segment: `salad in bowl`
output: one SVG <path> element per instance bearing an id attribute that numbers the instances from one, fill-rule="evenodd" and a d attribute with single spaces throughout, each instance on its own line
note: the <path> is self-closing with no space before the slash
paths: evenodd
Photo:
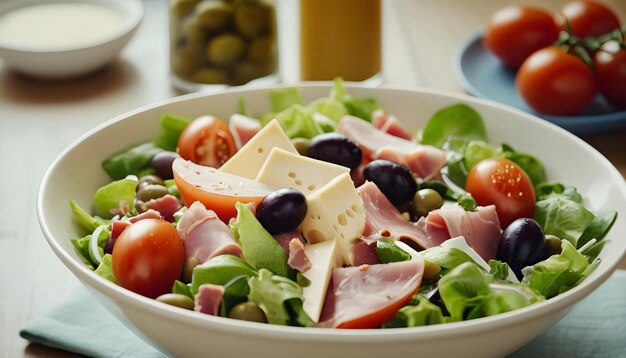
<path id="1" fill-rule="evenodd" d="M 153 126 L 134 141 L 135 132 L 115 130 L 126 146 L 101 155 L 98 187 L 76 191 L 80 197 L 68 197 L 75 230 L 59 248 L 56 239 L 53 248 L 103 301 L 158 347 L 175 354 L 195 354 L 209 343 L 192 343 L 191 337 L 208 337 L 219 352 L 229 350 L 217 341 L 247 337 L 270 347 L 280 341 L 290 353 L 296 346 L 327 342 L 329 347 L 316 347 L 310 355 L 329 349 L 336 353 L 359 342 L 366 357 L 383 341 L 396 342 L 398 351 L 407 353 L 420 341 L 434 353 L 446 335 L 480 346 L 480 340 L 521 330 L 514 325 L 536 328 L 495 347 L 490 354 L 508 353 L 553 324 L 573 303 L 603 282 L 623 254 L 624 244 L 618 242 L 614 253 L 605 252 L 614 242 L 605 238 L 616 222 L 618 206 L 603 206 L 598 189 L 579 176 L 573 180 L 549 167 L 562 154 L 534 152 L 532 146 L 507 132 L 507 125 L 491 125 L 489 104 L 433 94 L 428 119 L 403 118 L 410 110 L 395 115 L 394 104 L 419 95 L 397 89 L 394 96 L 377 96 L 377 90 L 345 88 L 340 78 L 331 87 L 282 87 L 264 91 L 233 93 L 229 97 L 233 115 L 202 104 L 200 96 L 141 111 L 94 132 L 102 133 L 138 114 L 139 127 Z M 566 133 L 516 112 L 535 129 L 544 129 L 565 147 L 581 145 Z M 176 342 L 156 323 L 169 318 L 189 336 Z M 69 160 L 67 154 L 52 167 L 56 170 Z M 105 144 L 107 135 L 85 137 Z M 624 195 L 622 178 L 614 189 Z M 186 105 L 195 102 L 193 114 Z M 482 338 L 470 342 L 472 333 Z M 502 142 L 488 141 L 493 135 Z M 228 348 L 242 352 L 250 348 Z"/>

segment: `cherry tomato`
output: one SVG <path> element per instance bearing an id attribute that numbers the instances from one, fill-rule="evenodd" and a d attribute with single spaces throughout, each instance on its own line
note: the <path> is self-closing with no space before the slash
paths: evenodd
<path id="1" fill-rule="evenodd" d="M 237 215 L 235 207 L 236 202 L 259 204 L 265 196 L 274 191 L 273 187 L 249 179 L 226 173 L 221 172 L 213 168 L 198 165 L 178 158 L 172 165 L 175 183 L 187 208 L 195 201 L 200 201 L 206 208 L 214 211 L 223 222 L 228 223 L 231 218 Z"/>
<path id="2" fill-rule="evenodd" d="M 587 0 L 569 2 L 562 8 L 556 20 L 561 30 L 565 31 L 565 17 L 568 20 L 572 33 L 576 36 L 583 38 L 590 36 L 599 36 L 610 32 L 616 29 L 620 28 L 619 20 L 613 12 L 607 7 L 599 2 Z"/>
<path id="3" fill-rule="evenodd" d="M 489 22 L 484 39 L 485 46 L 506 65 L 513 68 L 519 67 L 527 57 L 537 50 L 552 44 L 557 40 L 559 31 L 552 15 L 548 12 L 539 8 L 525 5 L 518 5 L 504 8 L 494 13 Z"/>
<path id="4" fill-rule="evenodd" d="M 472 168 L 467 176 L 466 188 L 480 206 L 495 205 L 499 220 L 502 228 L 507 226 L 516 219 L 521 217 L 532 218 L 535 204 L 535 192 L 529 176 L 515 163 L 507 159 L 501 158 L 489 158 L 481 161 Z"/>
<path id="5" fill-rule="evenodd" d="M 517 91 L 529 107 L 538 112 L 549 115 L 566 116 L 576 115 L 583 111 L 590 103 L 597 91 L 597 85 L 594 73 L 591 69 L 583 60 L 556 47 L 547 47 L 532 54 L 521 66 L 516 76 L 516 83 Z"/>
<path id="6" fill-rule="evenodd" d="M 171 292 L 173 282 L 180 277 L 182 271 L 184 259 L 184 252 L 183 245 L 175 228 L 168 222 L 158 219 L 144 219 L 132 224 L 125 229 L 116 241 L 112 255 L 112 269 L 115 277 L 121 286 L 144 296 L 155 298 L 160 295 Z"/>
<path id="7" fill-rule="evenodd" d="M 595 53 L 594 59 L 596 70 L 596 74 L 601 92 L 610 103 L 619 106 L 626 107 L 626 49 L 620 49 L 618 42 L 608 42 L 603 45 L 601 49 Z"/>
<path id="8" fill-rule="evenodd" d="M 222 120 L 212 116 L 201 116 L 192 121 L 184 130 L 180 136 L 177 145 L 180 156 L 195 163 L 203 165 L 217 168 L 222 165 L 236 153 L 237 149 L 233 136 L 229 129 L 227 124 Z"/>

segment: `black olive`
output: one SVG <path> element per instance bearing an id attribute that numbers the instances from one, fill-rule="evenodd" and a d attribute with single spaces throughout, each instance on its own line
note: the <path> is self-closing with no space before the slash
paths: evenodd
<path id="1" fill-rule="evenodd" d="M 371 162 L 365 167 L 363 173 L 366 180 L 374 182 L 391 203 L 398 207 L 411 201 L 417 191 L 417 184 L 410 170 L 403 165 L 392 161 L 379 159 Z"/>
<path id="2" fill-rule="evenodd" d="M 267 195 L 258 206 L 256 210 L 256 216 L 261 224 L 270 234 L 274 235 L 279 233 L 291 231 L 297 228 L 304 219 L 307 212 L 307 204 L 305 196 L 299 191 L 294 189 L 287 188 L 280 189 Z"/>
<path id="3" fill-rule="evenodd" d="M 547 255 L 547 247 L 544 234 L 542 229 L 538 223 L 532 219 L 526 218 L 519 218 L 512 222 L 501 234 L 498 246 L 497 255 L 497 259 L 507 263 L 519 279 L 523 278 L 522 271 L 523 268 L 534 264 L 545 259 Z"/>
<path id="4" fill-rule="evenodd" d="M 164 180 L 173 179 L 172 162 L 180 156 L 174 152 L 164 151 L 156 154 L 152 157 L 150 165 L 155 169 L 157 175 Z"/>
<path id="5" fill-rule="evenodd" d="M 312 139 L 308 145 L 307 156 L 320 160 L 344 166 L 349 168 L 352 170 L 358 167 L 362 159 L 362 152 L 358 145 L 348 138 L 338 133 L 326 133 L 317 136 Z"/>

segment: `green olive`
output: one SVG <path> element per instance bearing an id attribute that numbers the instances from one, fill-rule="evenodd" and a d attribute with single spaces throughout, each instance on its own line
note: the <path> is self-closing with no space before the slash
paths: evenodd
<path id="1" fill-rule="evenodd" d="M 562 249 L 561 248 L 561 239 L 556 236 L 552 235 L 545 235 L 545 239 L 547 248 L 547 256 L 557 255 L 561 253 Z"/>
<path id="2" fill-rule="evenodd" d="M 173 72 L 178 75 L 184 77 L 188 77 L 200 68 L 202 64 L 200 57 L 196 52 L 191 50 L 188 48 L 180 48 L 172 52 L 170 59 L 170 65 Z"/>
<path id="3" fill-rule="evenodd" d="M 273 12 L 272 8 L 255 1 L 250 2 L 242 2 L 237 5 L 234 18 L 236 27 L 238 32 L 247 38 L 253 38 L 263 34 L 265 32 L 270 28 L 270 23 Z"/>
<path id="4" fill-rule="evenodd" d="M 427 216 L 430 211 L 440 208 L 444 203 L 443 199 L 439 193 L 432 189 L 428 188 L 417 191 L 413 198 L 412 203 L 415 210 L 418 215 L 423 216 Z"/>
<path id="5" fill-rule="evenodd" d="M 139 200 L 146 202 L 152 199 L 157 199 L 169 194 L 168 190 L 165 186 L 157 184 L 148 184 L 138 189 L 136 196 Z"/>
<path id="6" fill-rule="evenodd" d="M 164 185 L 164 181 L 160 177 L 156 175 L 150 174 L 151 175 L 146 175 L 142 176 L 139 178 L 137 188 L 139 189 L 144 186 L 148 184 L 155 184 Z"/>
<path id="7" fill-rule="evenodd" d="M 300 155 L 306 156 L 307 155 L 310 139 L 306 138 L 293 138 L 292 140 L 291 138 L 291 142 L 294 146 Z"/>
<path id="8" fill-rule="evenodd" d="M 195 7 L 199 0 L 170 0 L 170 9 L 171 13 L 177 17 L 181 18 L 186 16 L 193 11 Z"/>
<path id="9" fill-rule="evenodd" d="M 222 34 L 217 36 L 216 36 L 208 43 L 207 50 L 207 57 L 214 64 L 222 66 L 232 64 L 238 61 L 242 56 L 246 50 L 246 46 L 243 40 L 235 34 Z"/>
<path id="10" fill-rule="evenodd" d="M 196 20 L 200 26 L 210 31 L 216 32 L 226 28 L 231 23 L 233 16 L 233 10 L 231 5 L 217 0 L 204 0 L 197 5 L 196 10 Z"/>
<path id="11" fill-rule="evenodd" d="M 208 40 L 208 35 L 206 30 L 199 25 L 195 18 L 185 20 L 181 26 L 179 41 L 185 45 L 189 49 L 201 52 L 205 47 Z"/>
<path id="12" fill-rule="evenodd" d="M 206 67 L 195 72 L 192 78 L 194 82 L 208 84 L 225 84 L 229 82 L 229 76 L 227 72 L 222 69 Z"/>
<path id="13" fill-rule="evenodd" d="M 230 318 L 242 320 L 266 323 L 267 321 L 265 314 L 257 304 L 251 301 L 247 301 L 236 305 L 230 310 L 228 317 Z"/>
<path id="14" fill-rule="evenodd" d="M 194 300 L 187 296 L 182 294 L 168 293 L 157 297 L 156 300 L 163 303 L 189 310 L 194 310 Z"/>
<path id="15" fill-rule="evenodd" d="M 245 60 L 237 64 L 234 69 L 234 77 L 237 84 L 244 84 L 254 79 L 260 78 L 269 75 L 275 71 L 275 61 L 267 64 L 262 64 L 252 63 L 251 61 Z"/>
<path id="16" fill-rule="evenodd" d="M 253 62 L 258 63 L 263 63 L 272 62 L 276 56 L 275 46 L 275 42 L 273 37 L 267 36 L 263 36 L 265 37 L 260 37 L 254 40 L 250 46 L 248 54 L 248 58 Z"/>

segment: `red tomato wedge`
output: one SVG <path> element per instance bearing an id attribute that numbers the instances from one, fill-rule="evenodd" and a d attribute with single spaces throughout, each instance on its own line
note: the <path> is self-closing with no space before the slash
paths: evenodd
<path id="1" fill-rule="evenodd" d="M 407 304 L 420 286 L 424 270 L 424 262 L 420 259 L 407 261 L 373 265 L 364 265 L 357 267 L 334 268 L 331 284 L 328 290 L 320 321 L 320 326 L 353 329 L 377 328 L 394 317 L 398 309 Z"/>
<path id="2" fill-rule="evenodd" d="M 214 211 L 222 221 L 227 222 L 238 214 L 234 206 L 237 202 L 258 204 L 268 194 L 276 190 L 274 187 L 232 174 L 221 172 L 215 168 L 198 165 L 178 157 L 172 165 L 174 178 L 184 204 L 189 208 L 194 201 L 200 201 L 206 208 Z"/>
<path id="3" fill-rule="evenodd" d="M 203 116 L 195 119 L 184 129 L 180 136 L 177 144 L 179 153 L 182 158 L 186 159 L 198 164 L 215 167 L 221 166 L 236 153 L 237 149 L 234 138 L 226 122 L 218 118 L 211 116 Z"/>

